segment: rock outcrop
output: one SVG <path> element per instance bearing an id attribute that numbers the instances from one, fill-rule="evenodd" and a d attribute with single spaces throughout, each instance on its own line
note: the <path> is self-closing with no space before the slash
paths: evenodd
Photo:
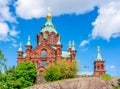
<path id="1" fill-rule="evenodd" d="M 110 80 L 112 81 L 106 81 L 100 78 L 96 77 L 90 77 L 86 78 L 78 78 L 74 79 L 66 80 L 59 81 L 46 84 L 35 85 L 31 87 L 27 88 L 28 89 L 113 89 L 113 86 L 116 86 L 120 84 L 120 79 Z"/>

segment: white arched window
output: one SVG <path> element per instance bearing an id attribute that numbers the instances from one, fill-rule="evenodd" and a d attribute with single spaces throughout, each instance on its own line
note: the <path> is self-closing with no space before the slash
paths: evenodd
<path id="1" fill-rule="evenodd" d="M 42 58 L 46 58 L 47 56 L 47 51 L 46 50 L 42 50 Z"/>

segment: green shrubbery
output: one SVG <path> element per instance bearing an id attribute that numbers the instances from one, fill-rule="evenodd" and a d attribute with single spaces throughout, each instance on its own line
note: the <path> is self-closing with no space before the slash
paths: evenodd
<path id="1" fill-rule="evenodd" d="M 56 65 L 51 65 L 48 69 L 47 67 L 43 75 L 47 81 L 50 81 L 59 80 L 61 75 L 60 68 Z"/>
<path id="2" fill-rule="evenodd" d="M 24 62 L 20 64 L 16 67 L 12 66 L 14 67 L 10 67 L 10 68 L 5 70 L 4 73 L 0 73 L 0 89 L 23 89 L 34 84 L 36 78 L 37 72 L 37 70 L 34 64 L 35 63 L 29 62 Z"/>
<path id="3" fill-rule="evenodd" d="M 103 75 L 100 77 L 105 80 L 111 80 L 112 79 L 111 75 L 107 74 Z"/>
<path id="4" fill-rule="evenodd" d="M 118 86 L 117 86 L 112 89 L 120 89 L 120 87 Z"/>
<path id="5" fill-rule="evenodd" d="M 18 82 L 20 82 L 20 87 L 23 88 L 33 85 L 35 81 L 37 74 L 37 70 L 33 62 L 24 62 L 20 64 L 16 67 L 15 74 L 16 77 Z"/>
<path id="6" fill-rule="evenodd" d="M 53 63 L 50 67 L 46 68 L 46 70 L 45 70 L 43 75 L 47 81 L 53 81 L 62 79 L 71 78 L 72 78 L 76 75 L 77 71 L 77 67 L 76 62 L 67 62 L 63 60 L 64 61 L 56 61 L 54 65 Z"/>

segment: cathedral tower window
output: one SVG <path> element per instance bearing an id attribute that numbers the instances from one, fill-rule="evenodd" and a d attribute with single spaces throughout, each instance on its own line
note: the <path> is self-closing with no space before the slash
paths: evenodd
<path id="1" fill-rule="evenodd" d="M 42 58 L 46 58 L 47 56 L 47 51 L 46 50 L 42 50 Z"/>
<path id="2" fill-rule="evenodd" d="M 46 61 L 42 61 L 42 67 L 46 67 Z"/>

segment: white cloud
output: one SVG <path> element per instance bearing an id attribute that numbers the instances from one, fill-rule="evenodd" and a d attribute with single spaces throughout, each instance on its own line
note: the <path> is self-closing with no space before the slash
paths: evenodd
<path id="1" fill-rule="evenodd" d="M 93 10 L 94 6 L 96 6 L 97 2 L 96 0 L 91 0 L 93 1 L 87 0 L 72 0 L 74 1 L 70 0 L 72 1 L 68 0 L 25 0 L 27 1 L 23 0 L 17 0 L 17 2 L 15 4 L 16 10 L 16 14 L 20 17 L 26 19 L 38 18 L 43 17 L 45 16 L 47 12 L 47 8 L 50 7 L 51 7 L 52 11 L 51 9 L 51 12 L 53 16 L 57 16 L 63 14 L 71 14 L 73 13 L 78 14 L 82 14 L 91 10 Z"/>
<path id="2" fill-rule="evenodd" d="M 18 44 L 14 43 L 11 45 L 14 47 L 18 47 Z"/>
<path id="3" fill-rule="evenodd" d="M 98 12 L 99 12 L 99 14 L 96 20 L 92 24 L 94 27 L 92 31 L 92 35 L 91 33 L 93 39 L 98 38 L 96 37 L 100 37 L 108 41 L 111 39 L 109 38 L 115 38 L 120 36 L 120 1 L 117 2 L 113 1 L 115 2 L 111 2 L 103 6 L 101 6 Z"/>
<path id="4" fill-rule="evenodd" d="M 90 11 L 94 9 L 95 6 L 98 6 L 99 8 L 98 12 L 98 16 L 94 22 L 92 23 L 93 27 L 92 34 L 91 32 L 91 37 L 90 39 L 95 39 L 98 37 L 100 37 L 108 41 L 111 39 L 109 38 L 115 38 L 120 37 L 120 24 L 119 26 L 120 20 L 120 1 L 118 0 L 90 0 L 72 0 L 74 1 L 66 0 L 29 0 L 16 0 L 15 4 L 14 4 L 16 16 L 21 18 L 26 19 L 38 18 L 46 16 L 48 6 L 49 7 L 51 7 L 51 12 L 53 16 L 57 16 L 65 14 L 73 14 L 71 13 L 79 14 L 83 14 Z M 3 35 L 3 31 L 0 33 L 1 41 L 3 37 L 7 39 L 10 37 L 18 37 L 16 36 L 20 33 L 18 32 L 20 31 L 12 30 L 6 22 L 12 23 L 16 23 L 16 18 L 17 17 L 13 16 L 13 12 L 10 12 L 10 9 L 9 4 L 10 4 L 12 0 L 0 0 L 0 24 L 4 24 L 4 25 L 0 27 L 1 28 L 5 27 L 6 28 L 4 33 Z M 80 45 L 80 47 L 84 46 L 90 42 L 90 40 L 89 39 L 87 40 L 83 40 Z M 5 35 L 6 34 L 8 35 Z"/>
<path id="5" fill-rule="evenodd" d="M 16 22 L 16 18 L 14 17 L 10 11 L 9 4 L 10 4 L 10 0 L 0 0 L 0 21 L 7 21 L 12 22 Z"/>
<path id="6" fill-rule="evenodd" d="M 111 69 L 115 69 L 117 67 L 115 65 L 111 65 L 110 68 Z"/>
<path id="7" fill-rule="evenodd" d="M 10 30 L 9 34 L 14 37 L 18 37 L 17 36 L 20 32 L 21 31 L 17 31 L 13 29 L 14 30 Z"/>
<path id="8" fill-rule="evenodd" d="M 8 40 L 8 36 L 9 28 L 7 24 L 3 22 L 0 22 L 0 40 Z"/>
<path id="9" fill-rule="evenodd" d="M 89 40 L 84 40 L 80 43 L 80 47 L 82 47 L 86 45 L 87 44 L 89 44 Z"/>
<path id="10" fill-rule="evenodd" d="M 98 1 L 97 4 L 98 8 L 99 6 L 98 15 L 96 19 L 92 24 L 93 26 L 92 33 L 89 35 L 91 36 L 90 38 L 88 34 L 88 38 L 89 37 L 87 42 L 87 40 L 83 40 L 80 45 L 83 46 L 84 46 L 90 42 L 90 40 L 92 40 L 98 38 L 98 37 L 108 41 L 109 42 L 111 38 L 115 38 L 120 37 L 120 24 L 119 26 L 120 22 L 120 1 L 118 0 L 112 1 L 114 0 L 106 0 L 102 2 Z"/>
<path id="11" fill-rule="evenodd" d="M 10 41 L 14 43 L 15 44 L 14 40 L 17 39 L 15 38 L 19 36 L 17 36 L 19 33 L 20 32 L 14 29 L 16 28 L 12 25 L 17 22 L 16 19 L 15 15 L 14 17 L 13 14 L 14 13 L 10 12 L 10 7 L 9 6 L 11 3 L 12 5 L 11 0 L 0 0 L 0 41 Z M 11 26 L 12 27 L 9 26 L 10 24 Z"/>
<path id="12" fill-rule="evenodd" d="M 116 66 L 114 65 L 106 65 L 106 70 L 115 71 L 116 71 Z"/>

